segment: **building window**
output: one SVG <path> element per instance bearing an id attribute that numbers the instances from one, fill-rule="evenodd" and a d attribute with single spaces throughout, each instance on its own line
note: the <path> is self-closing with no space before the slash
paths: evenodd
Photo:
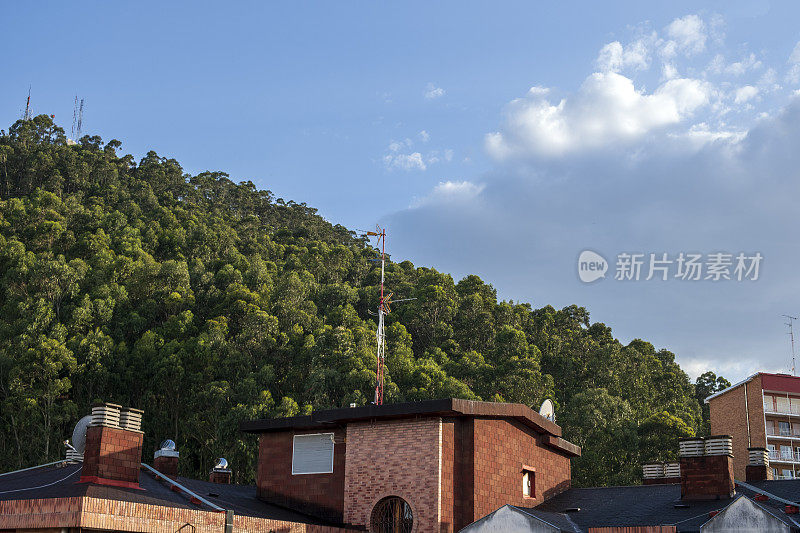
<path id="1" fill-rule="evenodd" d="M 779 422 L 779 434 L 782 436 L 790 436 L 790 426 L 789 422 L 781 422 L 783 421 Z"/>
<path id="2" fill-rule="evenodd" d="M 535 498 L 535 472 L 533 469 L 525 467 L 522 471 L 522 491 L 524 497 Z"/>
<path id="3" fill-rule="evenodd" d="M 333 473 L 334 445 L 334 433 L 323 433 L 321 434 L 315 434 L 295 435 L 293 442 L 292 471 L 292 475 L 305 474 L 310 474 Z"/>
<path id="4" fill-rule="evenodd" d="M 393 496 L 382 499 L 378 502 L 373 510 L 370 523 L 370 531 L 377 533 L 411 533 L 413 526 L 413 512 L 410 505 L 404 500 L 398 497 Z"/>

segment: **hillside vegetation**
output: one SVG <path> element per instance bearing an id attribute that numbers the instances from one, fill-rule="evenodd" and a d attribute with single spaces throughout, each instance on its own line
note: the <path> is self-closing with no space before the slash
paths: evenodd
<path id="1" fill-rule="evenodd" d="M 239 482 L 253 482 L 256 440 L 237 431 L 239 421 L 256 417 L 287 416 L 373 400 L 376 323 L 368 311 L 376 307 L 379 270 L 370 242 L 341 226 L 328 223 L 307 205 L 284 200 L 247 182 L 235 184 L 223 171 L 187 175 L 177 161 L 150 152 L 140 161 L 118 153 L 122 143 L 89 135 L 68 146 L 63 130 L 44 115 L 15 123 L 0 141 L 0 471 L 63 458 L 63 441 L 95 399 L 144 408 L 145 462 L 162 439 L 172 438 L 179 446 L 183 474 L 205 477 L 215 457 L 227 457 Z M 623 346 L 603 323 L 591 322 L 587 310 L 576 305 L 561 309 L 498 300 L 494 288 L 473 275 L 456 282 L 450 275 L 402 261 L 388 264 L 387 284 L 398 297 L 417 299 L 397 307 L 387 319 L 386 402 L 452 397 L 525 403 L 536 408 L 546 398 L 553 398 L 566 437 L 584 448 L 584 456 L 572 462 L 575 485 L 638 483 L 640 462 L 675 456 L 675 438 L 706 431 L 699 399 L 727 383 L 709 372 L 693 385 L 670 353 L 639 339 Z"/>

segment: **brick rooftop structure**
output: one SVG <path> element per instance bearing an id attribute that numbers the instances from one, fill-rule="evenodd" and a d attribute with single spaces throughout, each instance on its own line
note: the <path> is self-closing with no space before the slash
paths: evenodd
<path id="1" fill-rule="evenodd" d="M 257 420 L 242 424 L 242 430 L 260 434 L 257 491 L 260 498 L 355 527 L 369 528 L 380 504 L 387 498 L 400 498 L 413 517 L 414 531 L 456 531 L 504 504 L 534 506 L 570 487 L 570 458 L 580 455 L 580 448 L 562 439 L 560 427 L 524 405 L 448 399 L 420 402 L 317 411 L 311 415 L 281 419 Z M 316 442 L 320 449 L 307 459 L 326 465 L 323 471 L 296 472 L 298 438 Z M 531 485 L 527 495 L 524 484 L 528 479 Z"/>
<path id="2" fill-rule="evenodd" d="M 733 440 L 734 474 L 737 479 L 745 479 L 748 460 L 748 448 L 767 448 L 769 453 L 770 476 L 776 479 L 792 479 L 800 476 L 800 377 L 783 374 L 757 373 L 726 389 L 710 396 L 705 401 L 710 407 L 711 433 L 732 435 Z"/>

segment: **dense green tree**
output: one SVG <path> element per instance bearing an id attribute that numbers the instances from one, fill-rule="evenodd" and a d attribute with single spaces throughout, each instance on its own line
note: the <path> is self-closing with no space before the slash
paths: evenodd
<path id="1" fill-rule="evenodd" d="M 376 359 L 374 311 L 380 272 L 368 241 L 343 227 L 328 223 L 307 205 L 278 198 L 248 182 L 236 183 L 224 172 L 185 173 L 177 161 L 149 152 L 137 163 L 131 155 L 120 155 L 121 142 L 89 135 L 69 145 L 62 130 L 45 115 L 18 122 L 0 136 L 0 435 L 0 468 L 24 467 L 64 455 L 59 443 L 70 434 L 72 424 L 97 399 L 144 408 L 145 458 L 166 437 L 178 442 L 183 474 L 204 476 L 215 457 L 227 456 L 240 482 L 253 481 L 256 441 L 237 430 L 239 421 L 258 417 L 299 415 L 316 409 L 368 403 L 373 397 Z M 456 283 L 450 275 L 404 261 L 386 265 L 387 284 L 398 298 L 411 298 L 386 317 L 386 402 L 449 397 L 526 403 L 536 409 L 545 398 L 553 398 L 565 436 L 583 447 L 583 456 L 574 462 L 575 484 L 636 483 L 641 461 L 672 457 L 677 437 L 705 430 L 701 399 L 728 383 L 709 372 L 692 385 L 671 354 L 639 339 L 623 346 L 604 323 L 591 322 L 587 309 L 574 305 L 561 309 L 498 300 L 495 289 L 473 274 Z"/>

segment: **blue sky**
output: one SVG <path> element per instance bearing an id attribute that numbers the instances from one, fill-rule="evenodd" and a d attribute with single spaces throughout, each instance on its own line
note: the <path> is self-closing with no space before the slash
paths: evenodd
<path id="1" fill-rule="evenodd" d="M 224 170 L 237 180 L 249 179 L 285 198 L 309 203 L 330 220 L 358 230 L 386 223 L 392 255 L 462 276 L 474 272 L 495 285 L 502 297 L 542 305 L 583 305 L 624 340 L 641 337 L 672 350 L 692 376 L 708 368 L 735 379 L 755 370 L 786 370 L 789 348 L 781 313 L 800 314 L 799 248 L 796 243 L 800 125 L 800 61 L 798 9 L 792 2 L 612 3 L 454 2 L 357 3 L 155 3 L 6 3 L 0 12 L 0 33 L 10 46 L 2 59 L 0 127 L 6 128 L 21 114 L 30 84 L 34 111 L 51 114 L 69 132 L 74 95 L 85 98 L 84 132 L 121 140 L 125 151 L 140 157 L 149 150 L 178 159 L 187 171 Z M 765 258 L 757 282 L 614 281 L 614 257 L 622 251 L 649 253 L 761 252 Z M 596 250 L 612 263 L 609 277 L 591 284 L 578 281 L 575 260 L 583 249 Z"/>

